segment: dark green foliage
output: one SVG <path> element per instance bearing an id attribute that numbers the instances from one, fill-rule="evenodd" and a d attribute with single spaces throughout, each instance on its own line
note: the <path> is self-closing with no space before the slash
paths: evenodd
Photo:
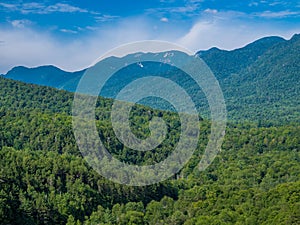
<path id="1" fill-rule="evenodd" d="M 225 80 L 222 85 L 226 96 L 228 96 L 227 101 L 228 110 L 232 112 L 232 117 L 238 120 L 245 119 L 252 121 L 257 121 L 261 123 L 265 126 L 269 124 L 285 124 L 291 122 L 300 123 L 300 83 L 299 75 L 300 67 L 300 36 L 296 35 L 289 41 L 280 43 L 272 47 L 263 55 L 249 67 L 243 68 L 238 75 L 233 75 Z M 241 97 L 236 97 L 237 91 Z M 241 110 L 242 114 L 239 113 Z"/>
<path id="2" fill-rule="evenodd" d="M 71 84 L 71 83 L 76 86 L 85 70 L 72 73 L 73 72 L 66 72 L 60 69 L 53 66 L 43 66 L 35 68 L 30 69 L 22 66 L 19 66 L 14 68 L 8 72 L 7 77 L 16 80 L 28 83 L 35 84 L 63 89 L 71 91 L 75 91 L 74 87 L 70 89 L 65 88 Z"/>
<path id="3" fill-rule="evenodd" d="M 145 187 L 129 187 L 116 184 L 106 180 L 89 167 L 80 155 L 73 136 L 71 118 L 72 94 L 50 88 L 24 84 L 0 77 L 0 224 L 154 224 L 300 224 L 300 124 L 295 122 L 288 125 L 272 126 L 272 124 L 256 123 L 229 124 L 222 150 L 208 169 L 202 172 L 198 170 L 197 165 L 205 148 L 210 130 L 210 123 L 205 120 L 200 122 L 201 134 L 198 147 L 189 163 L 178 173 L 165 182 Z M 138 153 L 124 147 L 114 136 L 110 120 L 111 100 L 99 98 L 96 110 L 96 121 L 100 137 L 110 152 L 116 157 L 129 163 L 146 164 L 162 160 L 170 153 L 177 142 L 180 130 L 180 122 L 177 114 L 170 112 L 154 110 L 140 105 L 135 106 L 131 113 L 132 130 L 140 139 L 149 136 L 148 122 L 150 118 L 158 116 L 165 120 L 170 131 L 165 141 L 157 150 L 144 153 Z"/>
<path id="4" fill-rule="evenodd" d="M 31 84 L 25 86 L 23 83 L 14 81 L 0 77 L 0 104 L 1 116 L 7 110 L 11 110 L 11 111 L 23 109 L 29 111 L 36 109 L 40 111 L 49 112 L 61 112 L 65 113 L 70 114 L 71 110 L 71 107 L 73 96 L 74 95 L 65 91 L 56 91 L 52 88 L 48 87 L 43 87 Z"/>
<path id="5" fill-rule="evenodd" d="M 207 64 L 211 69 L 215 75 L 218 80 L 222 80 L 226 78 L 232 74 L 238 74 L 242 69 L 246 68 L 252 64 L 272 47 L 279 43 L 285 42 L 284 38 L 276 37 L 267 37 L 258 40 L 242 48 L 231 51 L 221 50 L 217 48 L 213 48 L 209 50 L 205 51 L 201 51 L 197 53 Z"/>
<path id="6" fill-rule="evenodd" d="M 298 125 L 266 128 L 251 124 L 229 126 L 222 151 L 210 167 L 205 172 L 199 172 L 196 166 L 206 144 L 209 131 L 209 122 L 201 122 L 202 136 L 198 148 L 193 157 L 183 170 L 172 179 L 165 183 L 139 188 L 120 186 L 106 180 L 91 169 L 81 157 L 76 146 L 72 132 L 70 112 L 72 95 L 62 91 L 23 84 L 5 79 L 0 79 L 2 87 L 1 113 L 0 152 L 0 221 L 5 224 L 153 224 L 298 224 L 300 217 L 299 212 L 300 130 Z M 161 160 L 176 140 L 180 127 L 177 123 L 178 117 L 173 113 L 161 112 L 138 106 L 133 110 L 131 115 L 133 132 L 140 137 L 147 136 L 147 122 L 151 116 L 160 116 L 166 120 L 174 134 L 170 139 L 155 152 L 144 154 L 135 154 L 129 149 L 124 149 L 113 135 L 108 116 L 112 101 L 99 98 L 97 111 L 98 125 L 104 143 L 108 136 L 112 137 L 108 149 L 119 159 L 134 163 L 147 163 Z M 49 100 L 45 104 L 45 97 Z"/>
<path id="7" fill-rule="evenodd" d="M 299 103 L 300 101 L 299 68 L 300 40 L 299 35 L 295 35 L 292 39 L 288 41 L 278 37 L 267 37 L 256 41 L 242 48 L 231 51 L 226 51 L 215 48 L 205 51 L 201 51 L 197 53 L 207 64 L 215 75 L 219 82 L 224 94 L 228 112 L 228 116 L 231 121 L 249 121 L 258 123 L 264 126 L 287 124 L 295 122 L 299 123 L 300 113 Z M 105 88 L 101 91 L 101 96 L 115 98 L 117 94 L 125 85 L 138 78 L 149 76 L 162 76 L 168 78 L 182 86 L 192 98 L 199 110 L 200 114 L 206 118 L 209 118 L 209 107 L 204 94 L 190 78 L 186 74 L 179 70 L 166 64 L 149 62 L 143 62 L 143 68 L 136 64 L 132 64 L 117 72 L 106 84 Z M 50 66 L 31 69 L 20 67 L 15 68 L 8 72 L 6 76 L 12 79 L 24 81 L 30 83 L 40 84 L 70 91 L 75 91 L 80 78 L 85 71 L 81 71 L 74 73 L 68 73 Z M 161 109 L 172 109 L 172 107 L 164 102 L 158 102 L 152 99 L 145 99 L 142 104 Z M 129 62 L 135 59 L 135 54 L 124 57 L 124 60 Z M 107 63 L 113 63 L 116 58 L 112 57 L 107 59 Z"/>

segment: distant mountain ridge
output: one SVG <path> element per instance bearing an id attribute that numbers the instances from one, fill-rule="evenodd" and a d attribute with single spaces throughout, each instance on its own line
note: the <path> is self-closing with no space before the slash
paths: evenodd
<path id="1" fill-rule="evenodd" d="M 266 37 L 249 44 L 242 48 L 236 49 L 231 51 L 223 50 L 214 47 L 206 51 L 202 51 L 196 52 L 207 64 L 213 71 L 215 75 L 218 79 L 223 79 L 234 73 L 238 73 L 240 70 L 249 66 L 257 60 L 261 56 L 265 53 L 272 47 L 280 43 L 286 42 L 284 38 L 274 36 L 272 37 Z"/>
<path id="2" fill-rule="evenodd" d="M 208 50 L 196 52 L 196 55 L 200 56 L 208 65 L 212 70 L 218 79 L 227 77 L 232 73 L 236 73 L 244 67 L 248 66 L 256 60 L 270 48 L 275 45 L 287 41 L 280 37 L 265 37 L 247 45 L 245 47 L 237 49 L 231 51 L 218 49 L 219 48 L 214 47 Z M 76 90 L 70 85 L 72 84 L 77 86 L 77 83 L 86 70 L 84 70 L 73 72 L 68 72 L 51 65 L 46 65 L 33 68 L 30 68 L 22 66 L 17 66 L 13 68 L 5 74 L 5 77 L 11 79 L 34 84 L 53 87 L 70 91 Z"/>
<path id="3" fill-rule="evenodd" d="M 8 72 L 5 76 L 7 78 L 20 81 L 27 83 L 37 84 L 40 85 L 54 87 L 60 89 L 64 89 L 64 87 L 65 83 L 77 78 L 79 80 L 83 74 L 85 70 L 74 72 L 67 72 L 60 69 L 56 67 L 51 65 L 46 65 L 48 66 L 42 66 L 34 68 L 28 68 L 23 66 L 19 66 L 15 67 Z"/>
<path id="4" fill-rule="evenodd" d="M 281 120 L 284 116 L 284 120 L 291 121 L 300 120 L 300 93 L 299 72 L 300 58 L 300 34 L 293 36 L 290 40 L 286 40 L 280 37 L 265 37 L 243 47 L 232 51 L 221 50 L 217 48 L 213 48 L 206 51 L 200 51 L 195 53 L 205 61 L 217 78 L 224 93 L 228 111 L 229 118 L 235 120 L 252 120 L 250 121 Z M 115 76 L 107 82 L 106 88 L 100 95 L 104 97 L 114 98 L 119 91 L 127 84 L 138 77 L 150 75 L 160 75 L 173 80 L 183 86 L 192 97 L 199 109 L 200 113 L 206 114 L 208 110 L 207 102 L 204 95 L 192 81 L 186 78 L 182 72 L 175 69 L 166 64 L 158 66 L 152 63 L 143 63 L 143 68 L 136 64 L 127 67 L 117 72 Z M 75 72 L 66 72 L 50 65 L 30 69 L 25 67 L 16 67 L 9 71 L 4 77 L 24 82 L 47 86 L 74 92 L 81 77 L 86 70 Z M 135 55 L 128 55 L 123 58 L 129 59 Z M 142 103 L 151 106 L 151 103 L 146 101 Z M 105 59 L 113 61 L 115 57 Z M 171 71 L 166 74 L 162 74 L 169 69 Z"/>

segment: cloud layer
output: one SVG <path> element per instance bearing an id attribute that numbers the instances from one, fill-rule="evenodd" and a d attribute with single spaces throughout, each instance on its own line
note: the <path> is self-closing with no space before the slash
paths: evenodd
<path id="1" fill-rule="evenodd" d="M 30 3 L 18 3 L 12 4 L 4 3 L 0 3 L 0 6 L 6 9 L 7 10 L 13 11 L 17 11 L 23 14 L 27 14 L 31 13 L 36 14 L 49 14 L 54 12 L 71 13 L 78 12 L 82 13 L 86 13 L 89 11 L 85 9 L 84 9 L 64 3 L 58 3 L 51 5 L 46 5 L 43 3 L 36 2 L 32 2 Z"/>
<path id="2" fill-rule="evenodd" d="M 90 65 L 103 54 L 110 49 L 129 42 L 151 39 L 163 40 L 173 42 L 181 45 L 195 52 L 199 50 L 207 49 L 214 46 L 224 49 L 232 49 L 244 46 L 246 44 L 264 36 L 278 35 L 289 39 L 298 30 L 290 29 L 284 30 L 268 26 L 268 24 L 263 25 L 251 24 L 241 24 L 238 22 L 228 24 L 222 20 L 206 21 L 197 21 L 187 32 L 179 31 L 176 36 L 171 34 L 174 30 L 154 34 L 152 24 L 142 20 L 134 19 L 130 19 L 119 24 L 112 28 L 105 28 L 95 31 L 91 35 L 75 39 L 62 41 L 49 33 L 47 34 L 38 31 L 24 28 L 28 21 L 13 21 L 14 26 L 18 29 L 0 30 L 0 59 L 1 57 L 0 67 L 3 73 L 17 65 L 35 66 L 49 64 L 53 64 L 66 70 L 72 71 L 81 69 Z M 73 32 L 67 30 L 63 32 Z"/>
<path id="3" fill-rule="evenodd" d="M 265 36 L 277 35 L 288 39 L 295 33 L 300 33 L 300 11 L 290 7 L 290 2 L 273 0 L 257 1 L 248 1 L 247 6 L 252 10 L 247 12 L 230 9 L 208 7 L 204 8 L 203 4 L 207 1 L 199 0 L 185 0 L 180 6 L 179 1 L 167 0 L 160 0 L 162 6 L 145 8 L 141 15 L 127 16 L 121 15 L 115 16 L 95 11 L 87 7 L 79 7 L 65 2 L 57 3 L 46 2 L 49 4 L 39 2 L 23 3 L 0 3 L 0 11 L 18 15 L 14 19 L 11 15 L 4 18 L 5 22 L 0 23 L 0 73 L 5 73 L 14 66 L 18 65 L 33 66 L 52 64 L 66 70 L 73 71 L 85 68 L 90 65 L 103 54 L 110 49 L 129 42 L 153 39 L 173 42 L 191 50 L 195 52 L 199 50 L 207 49 L 215 46 L 224 49 L 232 49 L 244 46 L 248 43 Z M 47 18 L 57 13 L 69 23 L 54 24 L 47 27 L 40 25 L 38 19 Z M 270 7 L 278 7 L 277 10 L 270 10 Z M 256 7 L 263 5 L 260 11 Z M 63 17 L 67 15 L 74 17 Z M 37 20 L 34 16 L 39 16 Z"/>

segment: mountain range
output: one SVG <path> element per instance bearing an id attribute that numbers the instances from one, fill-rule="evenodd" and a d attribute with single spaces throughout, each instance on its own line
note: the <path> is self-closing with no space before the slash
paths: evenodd
<path id="1" fill-rule="evenodd" d="M 190 138 L 182 143 L 181 138 L 189 123 L 182 124 L 181 116 L 171 111 L 163 111 L 140 105 L 135 105 L 129 114 L 130 130 L 138 139 L 143 140 L 152 135 L 150 120 L 154 118 L 162 119 L 165 123 L 167 130 L 164 140 L 154 149 L 147 151 L 137 151 L 124 144 L 117 136 L 111 118 L 114 99 L 99 97 L 95 109 L 95 127 L 101 142 L 112 156 L 98 161 L 102 154 L 93 155 L 93 162 L 101 162 L 104 171 L 112 175 L 106 178 L 90 165 L 78 147 L 84 143 L 90 150 L 97 149 L 97 142 L 90 141 L 88 130 L 83 130 L 82 138 L 75 138 L 72 110 L 75 89 L 85 70 L 73 73 L 63 71 L 53 66 L 45 66 L 31 69 L 23 67 L 14 68 L 6 75 L 0 77 L 0 224 L 48 225 L 101 224 L 191 224 L 203 225 L 210 224 L 258 224 L 273 225 L 300 224 L 300 147 L 299 70 L 300 36 L 296 35 L 290 40 L 274 37 L 264 38 L 243 48 L 232 51 L 226 51 L 215 48 L 197 53 L 210 67 L 219 81 L 224 94 L 230 120 L 227 125 L 224 140 L 215 158 L 206 170 L 199 170 L 198 164 L 203 158 L 210 138 L 214 139 L 217 135 L 211 135 L 211 121 L 203 119 L 199 123 L 200 129 L 198 143 L 192 156 L 183 167 L 167 180 L 147 186 L 129 186 L 113 182 L 110 178 L 134 182 L 130 172 L 114 165 L 113 158 L 125 164 L 138 167 L 147 165 L 150 169 L 140 174 L 138 179 L 147 180 L 147 176 L 160 177 L 160 173 L 152 173 L 150 167 L 163 163 L 168 158 L 175 156 L 172 166 L 177 167 L 185 154 L 179 156 L 176 152 L 177 146 L 188 147 Z M 205 116 L 208 110 L 205 96 L 193 80 L 182 71 L 168 64 L 143 61 L 132 64 L 120 70 L 109 79 L 99 95 L 113 98 L 127 84 L 137 78 L 149 75 L 166 77 L 179 84 L 186 90 L 198 107 L 201 116 Z M 129 55 L 120 59 L 112 57 L 107 59 L 111 64 L 116 60 L 131 60 L 136 55 Z M 169 103 L 161 101 L 159 107 L 173 110 Z M 144 104 L 153 105 L 155 99 L 145 99 Z"/>
<path id="2" fill-rule="evenodd" d="M 258 40 L 244 47 L 230 51 L 214 48 L 204 51 L 200 51 L 195 53 L 202 58 L 210 68 L 218 80 L 223 91 L 227 107 L 229 119 L 237 121 L 245 120 L 254 121 L 261 123 L 288 123 L 300 121 L 300 81 L 299 77 L 300 65 L 300 34 L 296 34 L 289 41 L 279 37 L 266 37 Z M 190 78 L 187 78 L 182 71 L 167 64 L 162 64 L 158 65 L 152 62 L 143 62 L 143 66 L 136 64 L 130 65 L 116 73 L 106 84 L 100 95 L 104 97 L 115 98 L 117 93 L 127 84 L 139 77 L 147 76 L 150 74 L 156 76 L 163 76 L 171 79 L 185 88 L 196 104 L 201 114 L 209 117 L 209 108 L 205 96 Z M 67 72 L 53 66 L 43 66 L 35 68 L 27 68 L 22 66 L 18 66 L 10 70 L 7 74 L 3 75 L 6 78 L 39 85 L 47 86 L 74 92 L 80 79 L 86 70 L 75 72 Z M 170 105 L 163 102 L 157 106 L 162 109 L 169 109 Z M 153 106 L 153 102 L 149 99 L 140 103 Z M 123 58 L 128 61 L 135 55 L 128 55 Z M 112 62 L 115 57 L 104 59 Z"/>

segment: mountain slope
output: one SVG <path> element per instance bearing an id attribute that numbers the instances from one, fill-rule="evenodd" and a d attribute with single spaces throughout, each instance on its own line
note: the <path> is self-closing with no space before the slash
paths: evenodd
<path id="1" fill-rule="evenodd" d="M 285 42 L 284 38 L 276 37 L 267 37 L 256 41 L 242 48 L 231 51 L 222 50 L 215 48 L 205 51 L 200 51 L 196 54 L 201 57 L 208 65 L 212 70 L 218 79 L 223 79 L 229 76 L 230 74 L 239 72 L 242 69 L 250 65 L 254 62 L 271 47 L 279 43 Z M 18 66 L 9 71 L 5 76 L 8 78 L 29 83 L 53 87 L 66 90 L 75 90 L 80 78 L 86 70 L 84 70 L 72 73 L 73 72 L 67 72 L 53 66 L 43 66 L 35 68 L 27 68 L 22 66 Z M 112 58 L 107 60 L 114 60 Z"/>
<path id="2" fill-rule="evenodd" d="M 210 133 L 208 121 L 200 122 L 201 129 L 199 143 L 192 158 L 182 170 L 167 181 L 143 187 L 134 187 L 116 184 L 104 178 L 89 166 L 78 151 L 72 128 L 72 118 L 68 114 L 72 105 L 73 94 L 52 88 L 22 83 L 0 77 L 0 204 L 0 224 L 47 224 L 51 225 L 78 224 L 215 224 L 300 224 L 300 184 L 299 179 L 300 163 L 300 129 L 299 124 L 266 128 L 250 124 L 228 125 L 222 149 L 208 169 L 199 171 L 197 166 L 207 142 L 207 137 Z M 95 118 L 102 142 L 114 156 L 124 162 L 135 164 L 140 161 L 151 164 L 161 162 L 177 144 L 180 132 L 180 122 L 172 113 L 155 111 L 142 106 L 136 107 L 130 120 L 133 131 L 147 134 L 151 116 L 160 117 L 168 124 L 168 143 L 160 145 L 155 151 L 134 151 L 124 147 L 114 135 L 110 118 L 105 116 L 111 109 L 111 101 L 100 97 L 96 112 L 103 114 Z"/>
<path id="3" fill-rule="evenodd" d="M 243 116 L 250 119 L 263 120 L 267 117 L 277 119 L 283 121 L 299 121 L 300 117 L 300 59 L 300 35 L 295 35 L 290 41 L 280 43 L 272 47 L 263 55 L 249 67 L 242 69 L 240 73 L 236 75 L 233 75 L 224 80 L 222 85 L 227 101 L 227 105 L 239 108 L 235 113 L 235 117 L 240 118 L 239 111 L 243 111 Z"/>
<path id="4" fill-rule="evenodd" d="M 221 50 L 217 48 L 213 48 L 209 50 L 205 51 L 199 51 L 197 54 L 204 60 L 214 73 L 217 79 L 221 80 L 229 76 L 234 73 L 238 73 L 240 70 L 249 66 L 253 63 L 266 52 L 268 51 L 268 49 L 280 43 L 287 42 L 283 38 L 277 37 L 265 37 L 254 42 L 242 48 L 237 49 L 232 51 Z"/>
<path id="5" fill-rule="evenodd" d="M 53 66 L 43 66 L 35 68 L 29 68 L 21 66 L 18 66 L 9 71 L 5 76 L 10 79 L 21 81 L 27 83 L 36 84 L 46 86 L 54 87 L 60 89 L 65 89 L 64 86 L 74 80 L 74 85 L 77 84 L 80 78 L 84 72 L 86 70 L 75 72 L 67 72 Z"/>
<path id="6" fill-rule="evenodd" d="M 226 51 L 215 48 L 205 51 L 201 51 L 197 53 L 210 67 L 219 81 L 221 87 L 223 91 L 228 111 L 229 119 L 237 121 L 247 120 L 274 124 L 275 123 L 282 123 L 299 122 L 300 115 L 299 92 L 300 87 L 299 82 L 300 49 L 299 44 L 299 35 L 295 35 L 291 40 L 285 40 L 279 37 L 267 37 L 256 41 L 242 48 L 231 51 Z M 200 112 L 204 116 L 209 116 L 209 107 L 204 94 L 190 77 L 182 71 L 167 64 L 150 62 L 144 62 L 142 67 L 138 64 L 132 64 L 120 70 L 109 79 L 100 95 L 105 97 L 114 98 L 120 90 L 135 79 L 147 76 L 161 76 L 171 79 L 185 89 L 192 98 Z M 49 86 L 70 91 L 75 91 L 78 83 L 85 70 L 73 73 L 65 72 L 50 66 L 31 69 L 20 67 L 15 68 L 8 72 L 5 77 L 26 82 L 31 83 Z M 143 104 L 162 109 L 172 109 L 170 105 L 164 102 L 148 99 L 141 102 Z M 129 61 L 137 55 L 134 54 L 123 57 L 122 60 Z M 110 64 L 117 59 L 113 57 L 106 59 Z"/>

